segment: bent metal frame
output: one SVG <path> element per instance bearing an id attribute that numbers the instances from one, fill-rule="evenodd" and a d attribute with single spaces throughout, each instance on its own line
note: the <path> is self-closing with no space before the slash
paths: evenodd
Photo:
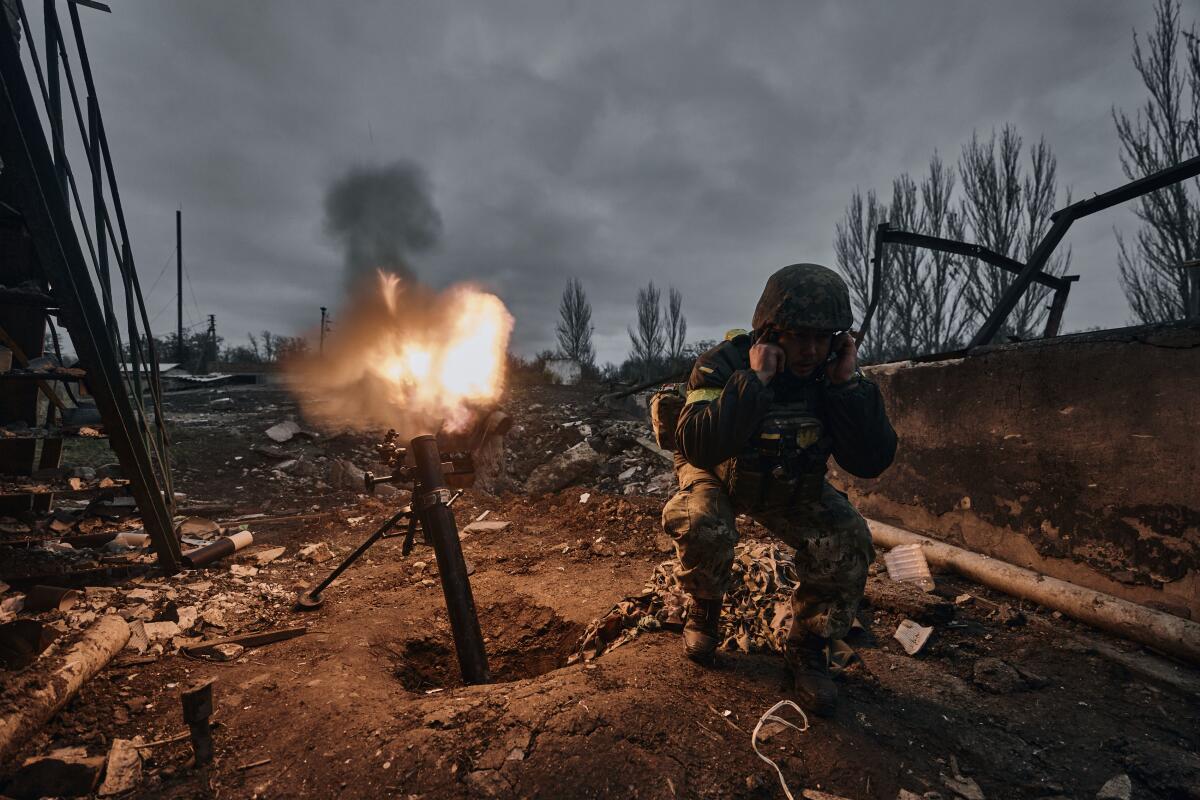
<path id="1" fill-rule="evenodd" d="M 860 338 L 866 335 L 879 300 L 882 278 L 884 247 L 888 243 L 921 247 L 979 259 L 997 268 L 1011 272 L 1016 275 L 965 350 L 991 343 L 1025 291 L 1035 282 L 1052 289 L 1054 293 L 1043 336 L 1049 338 L 1058 335 L 1071 286 L 1080 276 L 1056 276 L 1043 271 L 1045 264 L 1072 224 L 1079 219 L 1168 186 L 1200 175 L 1200 157 L 1196 157 L 1104 193 L 1069 205 L 1050 215 L 1052 225 L 1024 264 L 979 245 L 893 229 L 887 221 L 876 226 L 872 262 L 872 297 L 861 326 Z M 1200 291 L 1193 280 L 1192 293 L 1197 295 Z"/>

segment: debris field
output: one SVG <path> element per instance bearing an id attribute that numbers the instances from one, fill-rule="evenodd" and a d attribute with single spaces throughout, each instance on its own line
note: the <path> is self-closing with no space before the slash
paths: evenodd
<path id="1" fill-rule="evenodd" d="M 56 794 L 167 798 L 232 797 L 774 798 L 786 796 L 778 774 L 752 747 L 751 736 L 766 711 L 791 695 L 781 659 L 772 647 L 787 549 L 744 520 L 740 563 L 747 580 L 718 666 L 706 670 L 684 659 L 670 589 L 671 544 L 658 525 L 662 504 L 673 488 L 670 462 L 638 415 L 595 405 L 598 386 L 510 386 L 501 407 L 515 420 L 506 440 L 507 467 L 495 494 L 470 489 L 453 505 L 488 654 L 492 684 L 462 686 L 433 551 L 420 544 L 404 558 L 400 537 L 384 538 L 332 585 L 317 611 L 293 610 L 295 591 L 321 577 L 409 499 L 402 489 L 365 493 L 361 474 L 379 469 L 372 435 L 309 431 L 285 389 L 269 386 L 199 388 L 166 396 L 182 537 L 190 548 L 245 530 L 254 543 L 206 567 L 164 576 L 135 536 L 97 546 L 98 535 L 139 529 L 129 509 L 65 503 L 48 524 L 0 518 L 6 588 L 0 596 L 0 623 L 31 623 L 50 644 L 22 662 L 6 637 L 3 707 L 11 710 L 45 666 L 57 663 L 105 614 L 116 614 L 130 626 L 129 643 L 6 760 L 0 790 L 7 797 L 35 796 L 50 774 L 65 783 Z M 894 798 L 1200 798 L 1199 672 L 952 575 L 938 575 L 932 592 L 890 579 L 881 554 L 871 572 L 864 608 L 839 675 L 841 702 L 835 719 L 812 719 L 804 732 L 771 722 L 756 740 L 795 797 Z M 195 765 L 180 694 L 211 680 L 213 762 Z M 78 590 L 45 602 L 19 586 L 57 577 Z M 81 448 L 64 459 L 91 468 L 90 479 L 109 474 Z M 927 632 L 913 654 L 894 633 L 912 626 Z M 607 645 L 595 640 L 608 618 Z"/>

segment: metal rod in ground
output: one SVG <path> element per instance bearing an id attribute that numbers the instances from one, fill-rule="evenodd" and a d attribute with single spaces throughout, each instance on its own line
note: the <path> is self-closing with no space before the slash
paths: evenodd
<path id="1" fill-rule="evenodd" d="M 453 513 L 447 505 L 448 495 L 436 439 L 429 434 L 412 439 L 409 451 L 415 458 L 417 492 L 414 496 L 414 511 L 418 514 L 434 549 L 460 667 L 464 682 L 470 684 L 490 682 L 486 654 Z"/>
<path id="2" fill-rule="evenodd" d="M 213 679 L 207 679 L 184 689 L 181 694 L 184 721 L 188 724 L 193 748 L 195 765 L 200 766 L 210 763 L 213 759 L 213 744 L 210 721 L 213 710 Z"/>

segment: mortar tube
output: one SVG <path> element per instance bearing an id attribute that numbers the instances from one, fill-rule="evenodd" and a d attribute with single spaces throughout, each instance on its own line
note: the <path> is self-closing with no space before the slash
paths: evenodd
<path id="1" fill-rule="evenodd" d="M 409 452 L 414 456 L 417 480 L 413 503 L 434 550 L 463 680 L 468 684 L 488 683 L 490 679 L 486 654 L 453 513 L 438 496 L 438 491 L 447 489 L 435 436 L 423 435 L 411 440 Z"/>
<path id="2" fill-rule="evenodd" d="M 182 555 L 182 563 L 189 568 L 194 569 L 205 566 L 237 551 L 253 543 L 253 537 L 250 531 L 241 531 L 230 536 L 223 537 L 212 543 L 187 552 Z"/>

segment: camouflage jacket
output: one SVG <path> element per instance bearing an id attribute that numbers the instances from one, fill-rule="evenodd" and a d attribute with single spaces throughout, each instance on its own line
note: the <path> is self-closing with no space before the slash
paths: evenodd
<path id="1" fill-rule="evenodd" d="M 769 432 L 781 407 L 798 419 L 785 434 L 799 442 L 805 455 L 800 470 L 823 476 L 829 454 L 849 473 L 864 478 L 878 477 L 893 461 L 898 439 L 887 417 L 882 397 L 876 384 L 859 374 L 844 384 L 832 385 L 823 379 L 798 378 L 785 370 L 765 386 L 749 366 L 750 337 L 742 335 L 720 344 L 697 358 L 687 385 L 687 401 L 679 417 L 676 432 L 677 447 L 685 460 L 696 467 L 716 473 L 728 482 L 738 460 L 755 452 L 769 437 L 779 439 L 779 434 Z"/>

